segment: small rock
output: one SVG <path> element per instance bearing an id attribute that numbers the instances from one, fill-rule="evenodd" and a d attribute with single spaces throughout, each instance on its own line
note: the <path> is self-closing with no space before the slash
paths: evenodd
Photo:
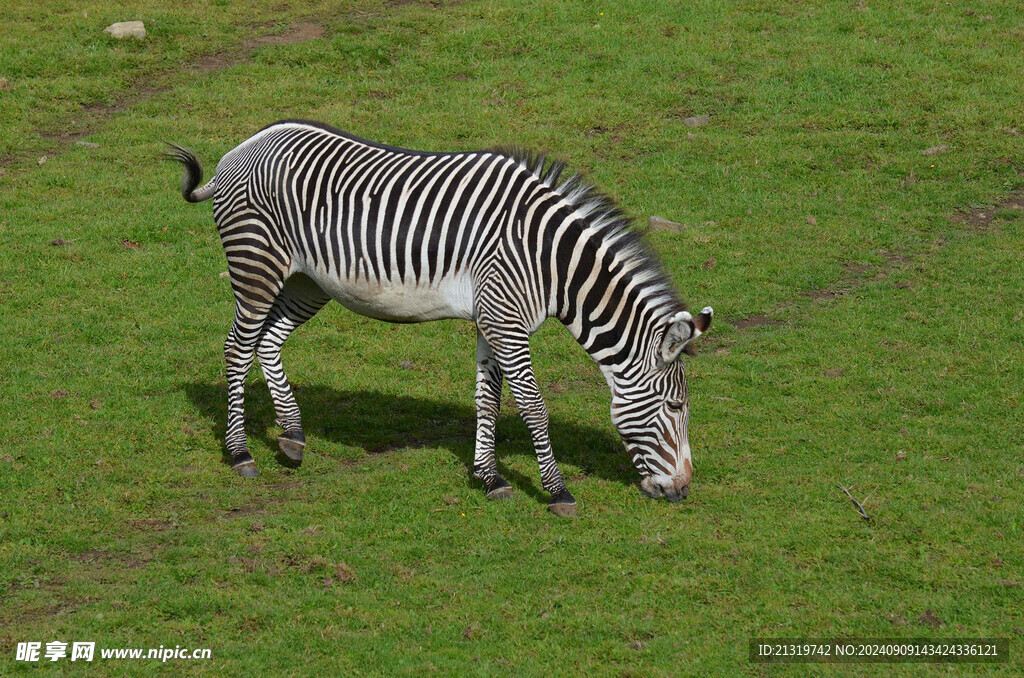
<path id="1" fill-rule="evenodd" d="M 225 271 L 220 273 L 218 277 L 221 278 L 229 278 L 230 274 L 228 271 Z"/>
<path id="2" fill-rule="evenodd" d="M 650 216 L 648 222 L 648 230 L 652 232 L 657 231 L 666 231 L 676 233 L 682 232 L 682 224 L 672 221 L 660 216 Z"/>
<path id="3" fill-rule="evenodd" d="M 42 165 L 46 163 L 49 157 L 45 156 L 41 156 L 37 161 L 37 165 Z"/>
<path id="4" fill-rule="evenodd" d="M 142 21 L 129 21 L 125 22 L 115 22 L 103 30 L 114 38 L 122 39 L 127 38 L 144 39 L 146 35 L 146 30 Z"/>
<path id="5" fill-rule="evenodd" d="M 923 153 L 926 156 L 932 156 L 940 154 L 948 150 L 949 146 L 944 144 L 940 145 L 934 146 L 924 150 Z"/>
<path id="6" fill-rule="evenodd" d="M 0 78 L 0 91 L 10 91 L 11 87 L 9 82 L 7 78 Z"/>
<path id="7" fill-rule="evenodd" d="M 809 214 L 806 218 L 806 223 L 809 225 L 813 226 L 817 226 L 818 224 L 817 220 L 814 216 L 810 215 Z"/>
<path id="8" fill-rule="evenodd" d="M 707 115 L 688 117 L 683 120 L 684 124 L 691 127 L 695 127 L 702 126 L 706 124 L 710 121 L 710 116 Z"/>
<path id="9" fill-rule="evenodd" d="M 101 145 L 97 143 L 80 140 L 76 142 L 76 145 L 88 148 L 99 148 Z"/>

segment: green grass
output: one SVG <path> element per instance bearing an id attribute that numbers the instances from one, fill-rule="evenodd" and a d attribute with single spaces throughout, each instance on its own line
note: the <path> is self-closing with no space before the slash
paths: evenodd
<path id="1" fill-rule="evenodd" d="M 532 675 L 856 675 L 1020 674 L 1024 626 L 1022 346 L 1024 218 L 1000 201 L 1024 182 L 1024 57 L 1018 8 L 1008 3 L 695 3 L 367 3 L 136 3 L 128 14 L 112 2 L 14 4 L 1 20 L 0 174 L 0 674 L 39 671 L 13 659 L 18 641 L 95 641 L 98 647 L 209 646 L 213 661 L 169 661 L 164 671 L 192 675 L 471 674 Z M 580 504 L 580 518 L 566 522 L 547 513 L 527 432 L 510 408 L 499 421 L 499 460 L 517 492 L 513 502 L 488 503 L 468 472 L 473 448 L 474 327 L 464 322 L 391 327 L 330 306 L 288 341 L 284 358 L 308 427 L 307 459 L 296 471 L 277 463 L 271 401 L 256 369 L 247 392 L 250 445 L 264 475 L 248 482 L 231 474 L 222 452 L 226 401 L 221 349 L 234 308 L 209 205 L 187 205 L 178 194 L 179 168 L 156 161 L 164 139 L 194 147 L 208 166 L 260 127 L 283 116 L 320 119 L 365 137 L 421 149 L 457 150 L 512 142 L 567 158 L 638 218 L 658 213 L 690 227 L 648 238 L 693 306 L 714 305 L 716 322 L 689 363 L 695 479 L 689 499 L 677 505 L 645 499 L 608 418 L 608 389 L 594 365 L 557 323 L 546 324 L 534 339 L 535 365 L 551 414 L 555 454 Z M 747 640 L 753 637 L 1010 637 L 1011 663 L 976 667 L 932 665 L 764 666 L 747 663 Z M 223 70 L 182 67 L 300 19 L 324 25 L 324 37 L 301 44 L 267 45 Z M 58 671 L 148 676 L 154 665 L 97 659 L 84 670 L 63 659 Z M 120 43 L 101 33 L 113 20 L 145 19 L 151 35 L 144 43 Z M 866 524 L 835 483 L 849 487 L 873 517 Z M 982 207 L 994 216 L 983 228 L 955 216 Z M 710 124 L 689 128 L 684 118 L 707 114 Z M 96 149 L 70 142 L 84 131 Z"/>

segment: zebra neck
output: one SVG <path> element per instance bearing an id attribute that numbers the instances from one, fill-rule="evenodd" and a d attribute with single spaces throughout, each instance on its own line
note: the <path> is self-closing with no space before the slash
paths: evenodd
<path id="1" fill-rule="evenodd" d="M 598 364 L 608 378 L 609 373 L 620 374 L 644 362 L 651 354 L 651 347 L 660 322 L 682 306 L 675 298 L 660 275 L 651 275 L 648 269 L 630 269 L 615 256 L 608 256 L 594 258 L 589 271 L 579 271 L 567 277 L 567 293 L 561 295 L 561 302 L 555 313 L 573 336 Z"/>
<path id="2" fill-rule="evenodd" d="M 602 368 L 619 374 L 644 367 L 653 354 L 651 348 L 660 325 L 675 312 L 685 308 L 678 298 L 669 279 L 652 253 L 618 210 L 603 196 L 590 196 L 577 200 L 570 196 L 549 208 L 537 221 L 545 233 L 536 263 L 548 296 L 548 315 L 558 317 L 577 340 Z"/>
<path id="3" fill-rule="evenodd" d="M 586 306 L 582 306 L 582 323 L 562 321 L 577 341 L 600 367 L 607 378 L 612 374 L 621 374 L 642 363 L 649 354 L 656 330 L 656 320 L 667 312 L 643 303 L 632 304 L 630 297 L 625 297 L 621 310 L 611 310 L 607 313 L 600 313 L 600 308 L 589 312 Z"/>

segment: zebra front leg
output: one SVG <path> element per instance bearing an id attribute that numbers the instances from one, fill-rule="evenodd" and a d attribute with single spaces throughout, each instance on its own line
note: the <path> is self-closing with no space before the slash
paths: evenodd
<path id="1" fill-rule="evenodd" d="M 302 428 L 300 411 L 281 361 L 281 348 L 292 332 L 315 315 L 329 301 L 329 297 L 313 282 L 300 273 L 289 279 L 277 298 L 260 336 L 257 353 L 257 357 L 265 377 L 274 405 L 277 423 L 285 430 L 278 438 L 279 448 L 286 457 L 295 462 L 302 463 L 305 438 Z"/>
<path id="2" fill-rule="evenodd" d="M 558 516 L 568 517 L 577 515 L 576 500 L 566 487 L 552 452 L 548 430 L 549 418 L 530 361 L 528 332 L 503 337 L 495 342 L 494 331 L 487 333 L 488 342 L 494 351 L 499 364 L 507 379 L 520 413 L 530 432 L 538 462 L 543 488 L 552 494 L 547 508 Z M 497 333 L 509 333 L 508 328 L 501 328 Z"/>
<path id="3" fill-rule="evenodd" d="M 496 421 L 499 413 L 503 374 L 500 367 L 483 334 L 478 331 L 476 397 L 477 418 L 475 452 L 473 466 L 473 475 L 484 483 L 487 499 L 506 499 L 511 497 L 513 493 L 512 488 L 498 472 L 495 453 L 495 435 Z"/>

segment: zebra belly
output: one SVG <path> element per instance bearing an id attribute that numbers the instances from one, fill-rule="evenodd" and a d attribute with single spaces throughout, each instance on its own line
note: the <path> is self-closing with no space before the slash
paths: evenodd
<path id="1" fill-rule="evenodd" d="M 475 319 L 472 281 L 468 273 L 450 276 L 437 283 L 404 284 L 398 280 L 344 279 L 317 271 L 303 271 L 337 302 L 356 313 L 383 321 L 409 323 L 451 318 Z"/>

